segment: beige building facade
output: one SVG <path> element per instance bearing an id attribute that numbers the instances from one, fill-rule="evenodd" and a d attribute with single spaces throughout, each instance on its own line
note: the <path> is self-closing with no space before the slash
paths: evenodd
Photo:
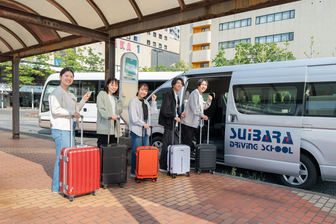
<path id="1" fill-rule="evenodd" d="M 181 36 L 180 41 L 180 55 L 183 60 L 192 64 L 197 68 L 208 67 L 214 66 L 211 62 L 215 57 L 221 46 L 225 47 L 225 57 L 228 59 L 233 59 L 235 54 L 235 50 L 234 46 L 241 41 L 254 44 L 258 42 L 262 43 L 275 42 L 280 47 L 285 48 L 284 42 L 289 39 L 288 51 L 292 51 L 293 55 L 298 59 L 305 59 L 312 57 L 316 58 L 325 57 L 332 57 L 335 52 L 336 55 L 336 43 L 335 39 L 336 31 L 336 18 L 334 14 L 336 7 L 336 1 L 332 0 L 304 0 L 296 2 L 223 17 L 205 21 L 184 25 L 180 27 Z M 311 55 L 311 37 L 314 36 L 314 42 L 313 49 L 316 52 Z"/>

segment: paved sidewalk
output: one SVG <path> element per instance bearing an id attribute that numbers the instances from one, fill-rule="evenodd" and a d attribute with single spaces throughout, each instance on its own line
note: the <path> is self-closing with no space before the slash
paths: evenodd
<path id="1" fill-rule="evenodd" d="M 77 197 L 71 202 L 57 194 L 52 194 L 51 189 L 52 176 L 55 158 L 54 141 L 23 135 L 18 139 L 12 139 L 10 132 L 0 130 L 0 223 L 336 223 L 336 199 L 315 194 L 311 194 L 306 191 L 297 191 L 279 186 L 253 182 L 224 175 L 213 175 L 205 173 L 198 175 L 191 171 L 191 177 L 181 176 L 174 179 L 160 172 L 157 182 L 143 181 L 139 184 L 135 183 L 134 179 L 129 177 L 128 182 L 123 188 L 116 186 L 109 186 L 107 190 L 100 189 L 97 196 L 87 195 Z"/>

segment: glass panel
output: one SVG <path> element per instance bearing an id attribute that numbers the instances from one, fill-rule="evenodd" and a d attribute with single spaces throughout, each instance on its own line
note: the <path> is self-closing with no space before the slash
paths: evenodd
<path id="1" fill-rule="evenodd" d="M 291 10 L 290 13 L 290 18 L 295 18 L 295 10 Z"/>
<path id="2" fill-rule="evenodd" d="M 233 41 L 229 41 L 228 43 L 228 47 L 226 48 L 234 48 L 234 42 Z"/>
<path id="3" fill-rule="evenodd" d="M 266 43 L 266 37 L 259 37 L 259 43 Z"/>
<path id="4" fill-rule="evenodd" d="M 229 24 L 227 23 L 223 23 L 223 30 L 227 30 L 229 26 Z"/>
<path id="5" fill-rule="evenodd" d="M 85 102 L 88 103 L 96 103 L 96 99 L 98 94 L 98 81 L 84 80 L 86 81 L 81 81 L 81 98 L 89 91 L 91 95 L 90 94 L 90 98 Z"/>
<path id="6" fill-rule="evenodd" d="M 288 11 L 282 13 L 282 18 L 283 20 L 291 18 L 290 17 L 290 12 Z"/>
<path id="7" fill-rule="evenodd" d="M 307 83 L 307 88 L 305 92 L 306 93 L 305 100 L 306 98 L 305 109 L 305 116 L 315 116 L 332 117 L 336 117 L 336 82 L 323 82 L 321 83 Z"/>
<path id="8" fill-rule="evenodd" d="M 57 88 L 60 84 L 60 82 L 58 81 L 52 81 L 48 83 L 44 91 L 43 97 L 42 101 L 41 112 L 45 112 L 49 111 L 49 103 L 48 99 L 51 92 Z"/>
<path id="9" fill-rule="evenodd" d="M 264 16 L 260 16 L 260 24 L 265 23 L 266 23 L 266 18 L 268 17 Z"/>
<path id="10" fill-rule="evenodd" d="M 241 21 L 239 20 L 240 21 L 235 21 L 235 28 L 237 28 L 241 27 Z"/>
<path id="11" fill-rule="evenodd" d="M 273 22 L 274 20 L 274 14 L 270 14 L 272 15 L 267 15 L 267 22 Z"/>
<path id="12" fill-rule="evenodd" d="M 273 35 L 271 36 L 267 36 L 266 41 L 268 43 L 272 43 L 273 41 Z"/>
<path id="13" fill-rule="evenodd" d="M 274 43 L 280 42 L 281 40 L 281 36 L 279 33 L 278 35 L 274 35 Z"/>
<path id="14" fill-rule="evenodd" d="M 234 22 L 230 22 L 229 25 L 229 29 L 233 29 L 234 27 Z"/>
<path id="15" fill-rule="evenodd" d="M 247 26 L 247 19 L 243 19 L 245 20 L 241 20 L 241 26 L 243 27 Z"/>
<path id="16" fill-rule="evenodd" d="M 281 41 L 284 42 L 287 40 L 289 40 L 289 34 L 287 33 L 285 34 L 281 34 Z"/>
<path id="17" fill-rule="evenodd" d="M 277 21 L 281 20 L 281 14 L 283 13 L 276 13 L 275 16 L 274 20 Z"/>

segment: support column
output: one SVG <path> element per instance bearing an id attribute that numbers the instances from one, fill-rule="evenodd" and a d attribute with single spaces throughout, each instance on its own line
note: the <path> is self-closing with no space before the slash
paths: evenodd
<path id="1" fill-rule="evenodd" d="M 107 41 L 105 41 L 105 79 L 106 81 L 109 77 L 114 78 L 115 76 L 115 38 L 111 38 Z"/>
<path id="2" fill-rule="evenodd" d="M 20 112 L 19 93 L 19 68 L 20 58 L 16 57 L 13 57 L 12 64 L 12 130 L 13 138 L 20 138 Z"/>

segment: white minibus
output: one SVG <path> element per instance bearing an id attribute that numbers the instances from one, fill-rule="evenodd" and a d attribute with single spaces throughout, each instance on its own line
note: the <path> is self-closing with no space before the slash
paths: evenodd
<path id="1" fill-rule="evenodd" d="M 278 174 L 278 178 L 281 183 L 289 186 L 308 189 L 313 186 L 319 176 L 324 180 L 336 181 L 336 58 L 316 59 L 302 60 L 231 66 L 191 70 L 179 76 L 184 80 L 185 85 L 179 93 L 181 102 L 186 102 L 190 92 L 197 88 L 196 83 L 201 78 L 207 79 L 209 83 L 208 90 L 203 94 L 204 100 L 211 92 L 215 96 L 209 109 L 204 112 L 210 119 L 210 141 L 217 145 L 217 163 L 225 165 Z M 157 115 L 153 119 L 154 128 L 153 137 L 156 145 L 160 147 L 163 130 L 157 123 Z M 158 108 L 161 107 L 162 98 L 167 89 L 171 88 L 171 82 L 167 82 L 153 92 L 157 95 Z"/>
<path id="2" fill-rule="evenodd" d="M 91 96 L 82 109 L 81 113 L 84 117 L 84 121 L 83 126 L 84 131 L 96 131 L 97 127 L 96 128 L 97 114 L 96 99 L 98 94 L 103 88 L 105 80 L 105 73 L 100 72 L 98 73 L 75 73 L 74 78 L 73 84 L 69 87 L 69 91 L 73 92 L 77 98 L 78 102 L 82 99 L 82 97 L 87 91 L 91 91 Z M 57 73 L 49 76 L 45 83 L 41 97 L 39 109 L 39 126 L 43 128 L 50 128 L 50 116 L 48 99 L 49 95 L 59 84 L 59 73 Z M 161 85 L 168 80 L 182 73 L 183 72 L 139 72 L 138 83 L 146 83 L 149 87 L 149 93 L 150 93 Z M 115 77 L 119 78 L 120 74 L 118 72 Z"/>

